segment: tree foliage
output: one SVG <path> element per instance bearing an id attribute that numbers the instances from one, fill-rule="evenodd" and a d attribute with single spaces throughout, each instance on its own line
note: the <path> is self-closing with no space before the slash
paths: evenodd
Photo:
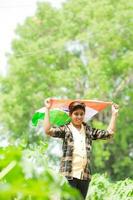
<path id="1" fill-rule="evenodd" d="M 88 197 L 87 200 L 113 200 L 117 199 L 120 200 L 120 199 L 124 200 L 128 200 L 132 199 L 133 195 L 133 181 L 129 179 L 125 179 L 124 181 L 119 181 L 115 183 L 109 181 L 105 174 L 99 175 L 100 174 L 95 174 L 93 177 L 90 185 L 90 189 L 87 196 Z"/>
<path id="2" fill-rule="evenodd" d="M 93 165 L 94 173 L 98 171 L 100 172 L 107 171 L 111 175 L 112 179 L 123 179 L 127 177 L 133 178 L 133 172 L 131 169 L 133 162 L 133 139 L 132 135 L 133 127 L 131 126 L 133 113 L 132 109 L 133 105 L 133 79 L 132 75 L 133 71 L 132 63 L 133 51 L 132 46 L 133 38 L 132 9 L 133 5 L 131 0 L 124 1 L 124 0 L 115 1 L 111 0 L 92 1 L 84 0 L 68 0 L 60 10 L 53 8 L 48 4 L 39 2 L 35 15 L 26 19 L 23 25 L 17 25 L 16 36 L 12 43 L 12 54 L 8 56 L 9 64 L 9 69 L 6 77 L 1 77 L 0 85 L 1 95 L 0 94 L 1 114 L 0 119 L 2 126 L 17 137 L 24 137 L 34 132 L 31 126 L 31 118 L 34 111 L 42 106 L 45 98 L 51 96 L 65 98 L 81 98 L 107 100 L 117 102 L 120 106 L 120 110 L 117 125 L 117 129 L 116 134 L 113 140 L 108 142 L 97 142 L 94 144 L 93 159 Z M 108 111 L 97 116 L 97 119 L 92 122 L 95 126 L 106 127 L 110 117 L 110 112 Z M 103 123 L 99 124 L 100 119 Z"/>
<path id="3" fill-rule="evenodd" d="M 0 166 L 0 199 L 3 200 L 11 199 L 22 200 L 40 200 L 44 199 L 49 200 L 63 198 L 64 200 L 70 198 L 73 200 L 80 200 L 81 197 L 78 191 L 74 189 L 72 189 L 65 179 L 57 173 L 48 168 L 48 161 L 45 153 L 47 145 L 44 144 L 40 146 L 35 145 L 33 150 L 32 147 L 24 149 L 21 144 L 19 147 L 14 146 L 9 146 L 6 148 L 0 148 L 1 159 Z"/>

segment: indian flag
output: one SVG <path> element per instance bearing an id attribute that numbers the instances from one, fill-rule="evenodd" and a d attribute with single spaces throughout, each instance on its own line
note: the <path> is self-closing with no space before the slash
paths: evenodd
<path id="1" fill-rule="evenodd" d="M 109 106 L 112 105 L 112 102 L 108 102 L 93 100 L 83 100 L 77 99 L 79 100 L 75 100 L 65 99 L 67 100 L 61 99 L 52 99 L 52 105 L 50 111 L 50 121 L 52 125 L 56 125 L 59 126 L 64 125 L 70 122 L 71 120 L 71 118 L 69 116 L 69 111 L 68 107 L 70 103 L 74 101 L 78 101 L 82 102 L 86 105 L 85 118 L 84 120 L 87 121 L 89 120 L 95 115 L 99 112 L 103 110 Z M 32 118 L 32 124 L 35 126 L 37 126 L 39 120 L 43 120 L 45 117 L 45 107 L 43 107 L 41 108 L 35 112 Z"/>

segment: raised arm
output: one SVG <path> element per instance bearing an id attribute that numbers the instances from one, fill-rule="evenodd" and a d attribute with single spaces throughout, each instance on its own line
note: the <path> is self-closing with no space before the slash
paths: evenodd
<path id="1" fill-rule="evenodd" d="M 45 111 L 44 126 L 44 131 L 47 135 L 58 138 L 64 138 L 65 136 L 65 128 L 64 126 L 56 127 L 51 126 L 50 119 L 50 109 L 52 105 L 52 99 L 48 98 L 49 99 L 46 99 L 44 103 L 45 107 Z"/>
<path id="2" fill-rule="evenodd" d="M 45 111 L 44 126 L 44 131 L 47 135 L 51 135 L 50 130 L 51 126 L 50 121 L 50 115 L 49 111 L 51 107 L 52 103 L 52 100 L 50 99 L 46 99 L 44 103 L 46 110 Z"/>
<path id="3" fill-rule="evenodd" d="M 90 133 L 91 137 L 93 140 L 100 139 L 104 139 L 111 138 L 113 135 L 115 131 L 115 129 L 116 119 L 118 114 L 118 110 L 119 106 L 116 104 L 112 104 L 112 113 L 110 121 L 108 126 L 106 130 L 102 130 L 94 128 L 90 128 Z"/>
<path id="4" fill-rule="evenodd" d="M 113 135 L 115 131 L 116 121 L 116 119 L 118 115 L 119 106 L 116 104 L 112 104 L 112 114 L 109 124 L 107 128 L 107 131 L 111 134 L 109 135 Z"/>

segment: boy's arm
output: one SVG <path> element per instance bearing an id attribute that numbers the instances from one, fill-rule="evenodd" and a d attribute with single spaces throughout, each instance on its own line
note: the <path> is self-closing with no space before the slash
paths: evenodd
<path id="1" fill-rule="evenodd" d="M 50 121 L 50 110 L 52 103 L 52 99 L 46 99 L 45 102 L 45 109 L 46 107 L 45 111 L 44 126 L 44 132 L 48 135 L 54 137 L 60 138 L 64 138 L 65 136 L 65 131 L 64 126 L 60 127 L 52 127 Z"/>
<path id="2" fill-rule="evenodd" d="M 112 114 L 109 124 L 107 128 L 107 130 L 102 130 L 94 128 L 91 128 L 90 133 L 92 139 L 94 140 L 98 139 L 102 139 L 111 138 L 113 136 L 115 129 L 116 120 L 118 113 L 118 105 L 114 104 L 112 106 Z"/>
<path id="3" fill-rule="evenodd" d="M 50 132 L 51 125 L 50 122 L 50 115 L 49 111 L 51 107 L 52 103 L 52 100 L 50 99 L 46 99 L 44 103 L 45 105 L 46 110 L 45 111 L 44 125 L 44 132 L 48 135 L 52 134 Z"/>
<path id="4" fill-rule="evenodd" d="M 113 104 L 112 107 L 112 114 L 109 124 L 107 128 L 107 131 L 111 134 L 109 135 L 113 135 L 115 131 L 116 121 L 116 119 L 118 115 L 118 110 L 119 106 L 117 104 Z"/>

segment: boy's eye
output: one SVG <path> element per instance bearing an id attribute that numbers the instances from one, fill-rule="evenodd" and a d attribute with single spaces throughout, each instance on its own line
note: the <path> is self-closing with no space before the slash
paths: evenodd
<path id="1" fill-rule="evenodd" d="M 84 113 L 75 113 L 76 116 L 81 115 L 79 116 L 83 116 Z"/>

